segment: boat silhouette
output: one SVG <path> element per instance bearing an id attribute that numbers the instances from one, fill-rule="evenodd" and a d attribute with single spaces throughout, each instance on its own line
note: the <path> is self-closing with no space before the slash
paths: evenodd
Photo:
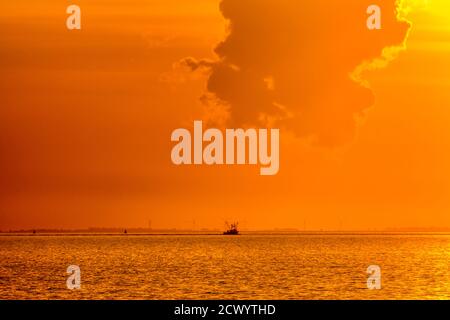
<path id="1" fill-rule="evenodd" d="M 227 222 L 228 228 L 224 233 L 223 231 L 223 235 L 239 235 L 238 224 L 239 223 L 233 223 L 230 225 L 229 226 Z"/>

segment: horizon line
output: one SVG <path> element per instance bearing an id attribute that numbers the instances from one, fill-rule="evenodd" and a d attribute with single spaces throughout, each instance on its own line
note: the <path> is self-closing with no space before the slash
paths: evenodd
<path id="1" fill-rule="evenodd" d="M 212 232 L 222 232 L 224 229 L 216 228 L 201 228 L 197 229 L 187 228 L 162 228 L 124 227 L 90 227 L 86 228 L 21 228 L 5 230 L 0 228 L 0 234 L 27 233 L 35 234 L 40 233 L 108 233 L 119 234 L 128 233 L 141 234 L 145 233 L 152 234 L 162 233 L 167 234 L 181 233 L 184 234 L 188 233 L 197 234 Z M 260 228 L 256 229 L 246 228 L 241 229 L 240 232 L 259 233 L 263 232 L 274 233 L 278 232 L 283 233 L 371 233 L 394 233 L 396 232 L 401 233 L 422 232 L 420 233 L 435 232 L 450 232 L 450 227 L 390 227 L 388 228 L 346 229 L 326 229 L 322 228 L 316 229 L 288 228 Z"/>

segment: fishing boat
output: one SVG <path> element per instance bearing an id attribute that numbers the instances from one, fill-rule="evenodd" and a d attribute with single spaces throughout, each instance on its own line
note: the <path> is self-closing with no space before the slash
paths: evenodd
<path id="1" fill-rule="evenodd" d="M 238 223 L 233 223 L 230 225 L 228 225 L 228 229 L 224 232 L 223 231 L 223 235 L 239 235 L 238 227 Z"/>

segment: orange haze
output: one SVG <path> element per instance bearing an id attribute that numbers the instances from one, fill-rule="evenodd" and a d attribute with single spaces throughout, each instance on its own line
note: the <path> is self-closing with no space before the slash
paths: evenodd
<path id="1" fill-rule="evenodd" d="M 224 220 L 239 220 L 243 228 L 360 229 L 450 227 L 450 21 L 450 5 L 445 0 L 411 1 L 403 4 L 408 22 L 395 12 L 395 0 L 302 1 L 282 0 L 224 0 L 220 9 L 218 0 L 78 0 L 82 13 L 82 31 L 68 31 L 65 26 L 66 8 L 72 1 L 52 0 L 20 0 L 0 3 L 0 122 L 0 230 L 27 228 L 145 227 L 151 219 L 153 228 L 193 228 L 222 228 Z M 175 167 L 170 160 L 170 132 L 179 127 L 191 128 L 194 119 L 234 126 L 264 126 L 268 123 L 281 127 L 280 173 L 272 177 L 259 176 L 257 167 Z M 366 7 L 377 2 L 382 8 L 383 28 L 380 32 L 365 29 Z"/>

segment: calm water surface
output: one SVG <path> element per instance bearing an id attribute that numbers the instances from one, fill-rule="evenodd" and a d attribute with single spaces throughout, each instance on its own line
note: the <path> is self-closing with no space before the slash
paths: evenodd
<path id="1" fill-rule="evenodd" d="M 0 236 L 0 299 L 246 299 L 450 299 L 450 236 L 446 235 L 244 235 L 235 237 L 198 235 L 194 236 L 66 236 Z M 366 286 L 368 265 L 378 264 L 382 269 L 382 290 L 368 290 Z M 74 264 L 81 267 L 81 290 L 66 289 L 67 267 Z"/>

